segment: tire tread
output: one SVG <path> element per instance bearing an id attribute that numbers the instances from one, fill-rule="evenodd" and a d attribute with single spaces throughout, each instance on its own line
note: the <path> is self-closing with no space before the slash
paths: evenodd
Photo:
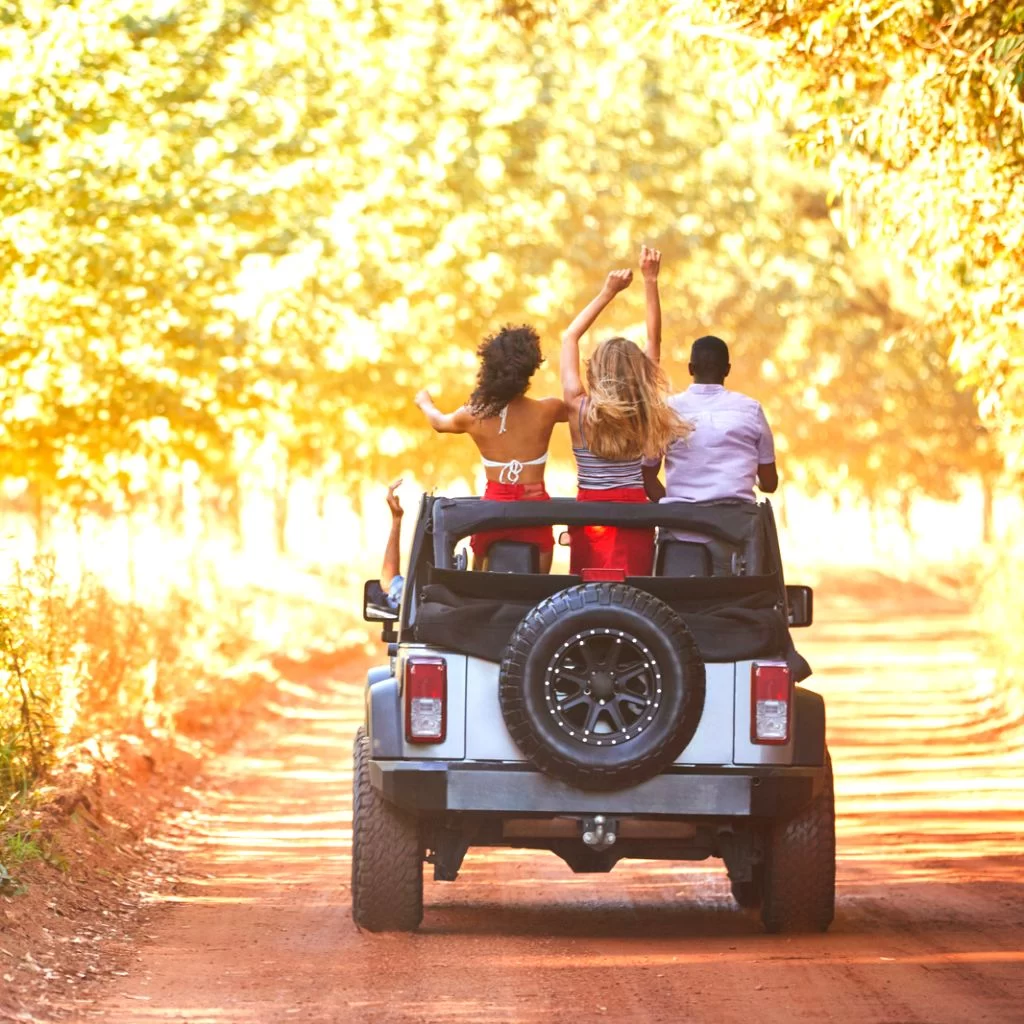
<path id="1" fill-rule="evenodd" d="M 351 892 L 353 920 L 358 926 L 374 932 L 399 931 L 415 931 L 423 917 L 423 851 L 416 819 L 403 813 L 383 799 L 371 783 L 369 773 L 369 743 L 365 728 L 360 727 L 355 738 L 353 752 L 353 831 Z"/>
<path id="2" fill-rule="evenodd" d="M 833 777 L 830 757 L 826 754 L 826 777 L 824 787 L 808 806 L 790 820 L 776 824 L 769 835 L 764 877 L 762 920 L 768 933 L 826 931 L 834 918 L 835 892 L 835 823 Z"/>

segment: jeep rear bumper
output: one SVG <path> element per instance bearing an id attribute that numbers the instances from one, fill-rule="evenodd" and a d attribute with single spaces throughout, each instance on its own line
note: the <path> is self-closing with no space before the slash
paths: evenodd
<path id="1" fill-rule="evenodd" d="M 639 785 L 614 791 L 583 791 L 522 765 L 487 762 L 458 763 L 399 761 L 372 761 L 369 768 L 372 784 L 387 801 L 416 814 L 452 812 L 534 815 L 562 815 L 604 813 L 647 816 L 728 818 L 735 817 L 780 818 L 790 817 L 813 799 L 824 781 L 824 766 L 676 767 Z"/>

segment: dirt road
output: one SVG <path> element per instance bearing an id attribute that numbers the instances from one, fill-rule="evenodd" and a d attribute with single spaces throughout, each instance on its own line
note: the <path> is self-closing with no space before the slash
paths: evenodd
<path id="1" fill-rule="evenodd" d="M 575 876 L 551 854 L 472 850 L 456 884 L 427 882 L 425 926 L 417 936 L 376 936 L 356 932 L 348 911 L 351 738 L 361 714 L 361 681 L 354 676 L 296 690 L 245 748 L 214 763 L 205 801 L 165 837 L 185 850 L 186 876 L 161 901 L 142 943 L 110 952 L 124 959 L 127 974 L 101 998 L 75 1008 L 74 1019 L 136 1022 L 536 1022 L 606 1020 L 721 1024 L 802 1020 L 890 1024 L 1024 1021 L 1024 876 L 1021 732 L 999 710 L 971 623 L 961 609 L 911 593 L 881 612 L 872 596 L 819 602 L 819 623 L 801 642 L 828 700 L 841 834 L 837 919 L 829 935 L 793 938 L 763 935 L 756 916 L 734 909 L 721 866 L 626 862 L 609 875 Z"/>

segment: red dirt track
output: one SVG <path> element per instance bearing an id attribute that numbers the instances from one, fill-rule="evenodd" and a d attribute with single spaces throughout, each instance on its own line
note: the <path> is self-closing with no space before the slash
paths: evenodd
<path id="1" fill-rule="evenodd" d="M 897 1024 L 1024 1021 L 1024 875 L 1021 731 L 993 699 L 976 632 L 962 607 L 909 590 L 881 612 L 874 597 L 830 598 L 819 593 L 819 624 L 799 638 L 829 705 L 829 736 L 835 764 L 839 833 L 838 909 L 831 933 L 807 937 L 765 936 L 756 915 L 734 908 L 721 863 L 622 862 L 610 875 L 573 876 L 561 861 L 546 853 L 472 850 L 456 884 L 427 882 L 424 928 L 414 937 L 359 934 L 348 915 L 351 741 L 362 711 L 362 664 L 339 678 L 297 687 L 243 748 L 218 759 L 208 771 L 208 796 L 162 838 L 183 851 L 183 876 L 171 892 L 162 892 L 140 945 L 111 950 L 129 972 L 98 998 L 68 1008 L 72 1019 L 134 1024 L 153 1021 L 226 1022 L 573 1022 L 595 1020 L 764 1024 L 797 1020 Z"/>

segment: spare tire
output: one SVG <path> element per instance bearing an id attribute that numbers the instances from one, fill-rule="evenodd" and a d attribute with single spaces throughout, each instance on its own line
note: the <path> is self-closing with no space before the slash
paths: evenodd
<path id="1" fill-rule="evenodd" d="M 500 668 L 500 701 L 506 725 L 523 754 L 542 771 L 579 788 L 602 791 L 634 785 L 660 774 L 679 756 L 695 732 L 703 710 L 705 687 L 704 664 L 694 639 L 678 615 L 662 601 L 638 589 L 617 583 L 589 583 L 564 590 L 533 608 L 517 627 L 506 649 Z"/>

